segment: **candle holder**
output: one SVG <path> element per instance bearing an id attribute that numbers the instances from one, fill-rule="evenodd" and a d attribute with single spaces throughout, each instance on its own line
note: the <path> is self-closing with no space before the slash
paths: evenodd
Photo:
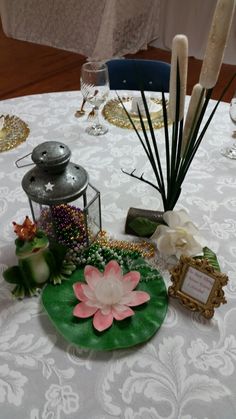
<path id="1" fill-rule="evenodd" d="M 68 249 L 79 248 L 83 249 L 91 244 L 101 230 L 101 211 L 100 194 L 98 190 L 89 183 L 89 179 L 87 171 L 80 165 L 70 162 L 71 152 L 67 145 L 59 142 L 52 141 L 42 143 L 34 149 L 31 157 L 36 166 L 26 173 L 22 181 L 22 187 L 28 197 L 33 220 L 37 223 L 38 228 L 43 230 L 51 241 L 56 241 Z"/>

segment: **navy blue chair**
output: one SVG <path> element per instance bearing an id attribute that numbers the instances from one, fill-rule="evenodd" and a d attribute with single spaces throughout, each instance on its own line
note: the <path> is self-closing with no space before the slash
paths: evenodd
<path id="1" fill-rule="evenodd" d="M 106 62 L 108 67 L 110 83 L 110 89 L 115 90 L 145 90 L 143 91 L 169 92 L 170 64 L 160 61 L 136 59 L 114 59 Z"/>

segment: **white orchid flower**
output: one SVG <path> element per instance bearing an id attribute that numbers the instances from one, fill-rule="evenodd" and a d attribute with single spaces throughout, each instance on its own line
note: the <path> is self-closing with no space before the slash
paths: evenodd
<path id="1" fill-rule="evenodd" d="M 203 244 L 204 240 L 199 234 L 197 227 L 192 223 L 188 216 L 187 212 L 184 210 L 180 210 L 178 211 L 168 211 L 163 214 L 163 219 L 167 225 L 159 225 L 152 236 L 151 239 L 156 241 L 157 247 L 161 254 L 168 256 L 175 256 L 179 259 L 181 255 L 192 256 L 202 253 Z"/>

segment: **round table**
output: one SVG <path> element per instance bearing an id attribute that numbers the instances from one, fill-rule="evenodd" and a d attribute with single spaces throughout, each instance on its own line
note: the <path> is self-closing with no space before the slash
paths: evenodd
<path id="1" fill-rule="evenodd" d="M 170 299 L 167 315 L 162 326 L 152 339 L 142 345 L 128 349 L 109 352 L 100 352 L 82 349 L 64 340 L 50 322 L 37 297 L 20 301 L 13 300 L 10 292 L 11 286 L 1 278 L 0 287 L 0 401 L 1 417 L 5 419 L 16 417 L 24 419 L 109 419 L 113 418 L 132 419 L 156 418 L 207 419 L 223 418 L 234 419 L 236 415 L 235 389 L 236 385 L 236 310 L 235 306 L 236 290 L 236 221 L 236 191 L 235 161 L 228 160 L 220 154 L 220 149 L 232 142 L 233 128 L 228 115 L 229 104 L 221 103 L 187 175 L 176 209 L 184 208 L 189 212 L 191 220 L 196 224 L 207 241 L 207 246 L 216 252 L 223 272 L 228 274 L 230 280 L 224 289 L 228 303 L 217 308 L 213 319 L 209 320 L 187 310 L 176 300 Z M 63 92 L 22 97 L 1 102 L 1 114 L 15 114 L 28 124 L 30 131 L 28 139 L 16 148 L 0 154 L 0 217 L 1 223 L 0 246 L 0 273 L 16 262 L 14 241 L 15 237 L 11 224 L 13 220 L 19 222 L 30 213 L 27 198 L 21 187 L 21 180 L 28 167 L 16 168 L 15 161 L 31 152 L 35 146 L 44 141 L 55 140 L 66 143 L 72 150 L 72 161 L 83 166 L 89 173 L 91 183 L 101 191 L 103 228 L 112 236 L 126 237 L 124 233 L 125 218 L 129 207 L 156 209 L 162 210 L 160 196 L 148 185 L 126 175 L 121 170 L 144 172 L 147 178 L 153 175 L 135 132 L 109 125 L 109 131 L 105 136 L 91 137 L 84 132 L 87 123 L 86 118 L 76 119 L 74 113 L 81 103 L 81 92 Z M 163 267 L 158 265 L 168 288 L 170 282 L 169 275 Z M 163 129 L 157 131 L 159 145 L 164 148 Z M 212 100 L 208 112 L 215 105 Z"/>

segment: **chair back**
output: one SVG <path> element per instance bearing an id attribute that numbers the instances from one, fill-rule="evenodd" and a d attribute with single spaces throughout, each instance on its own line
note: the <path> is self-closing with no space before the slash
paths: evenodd
<path id="1" fill-rule="evenodd" d="M 108 67 L 110 83 L 110 88 L 113 90 L 138 90 L 136 91 L 145 90 L 143 91 L 169 92 L 170 64 L 162 61 L 135 59 L 113 59 L 106 63 Z"/>

